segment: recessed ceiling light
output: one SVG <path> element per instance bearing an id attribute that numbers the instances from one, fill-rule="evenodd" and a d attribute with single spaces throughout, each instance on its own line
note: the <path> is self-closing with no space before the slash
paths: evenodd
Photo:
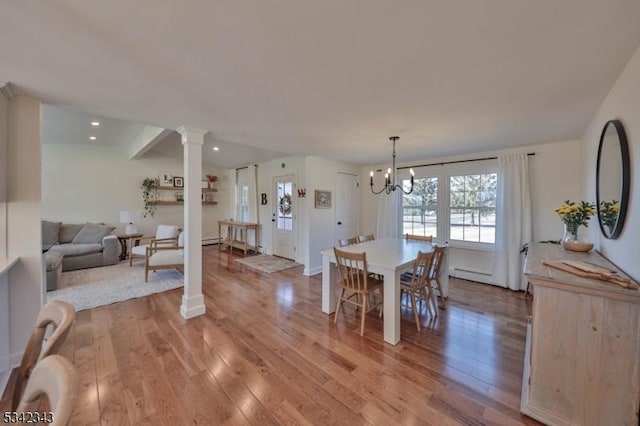
<path id="1" fill-rule="evenodd" d="M 213 149 L 215 151 L 219 151 L 220 148 L 216 146 L 214 146 Z"/>
<path id="2" fill-rule="evenodd" d="M 91 125 L 95 127 L 100 126 L 100 122 L 96 121 L 93 121 L 92 123 L 91 121 Z"/>
<path id="3" fill-rule="evenodd" d="M 90 136 L 89 139 L 93 141 L 97 139 L 96 136 Z"/>

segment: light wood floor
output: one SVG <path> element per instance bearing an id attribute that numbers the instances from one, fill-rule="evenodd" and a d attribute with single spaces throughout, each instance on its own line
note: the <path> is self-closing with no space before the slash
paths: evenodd
<path id="1" fill-rule="evenodd" d="M 452 279 L 448 307 L 433 321 L 423 312 L 423 331 L 417 333 L 410 309 L 403 310 L 402 341 L 396 347 L 383 343 L 382 324 L 374 311 L 367 318 L 364 338 L 359 336 L 359 316 L 350 306 L 334 326 L 333 317 L 321 313 L 321 277 L 303 277 L 301 267 L 273 274 L 254 273 L 214 247 L 206 247 L 203 254 L 206 315 L 186 321 L 180 316 L 181 289 L 80 312 L 62 352 L 79 367 L 81 388 L 72 424 L 84 425 L 275 424 L 382 424 L 537 424 L 519 413 L 519 404 L 526 320 L 530 307 L 521 293 L 456 279 Z M 11 384 L 0 403 L 1 411 L 7 409 Z"/>

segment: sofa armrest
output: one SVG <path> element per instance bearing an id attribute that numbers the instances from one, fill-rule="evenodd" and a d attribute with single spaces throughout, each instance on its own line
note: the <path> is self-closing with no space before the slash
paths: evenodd
<path id="1" fill-rule="evenodd" d="M 108 235 L 103 238 L 102 242 L 103 248 L 103 265 L 109 265 L 114 264 L 118 262 L 121 248 L 118 238 L 114 235 Z"/>

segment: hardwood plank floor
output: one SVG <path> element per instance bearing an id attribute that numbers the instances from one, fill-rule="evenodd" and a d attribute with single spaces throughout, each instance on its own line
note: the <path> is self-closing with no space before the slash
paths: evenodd
<path id="1" fill-rule="evenodd" d="M 347 306 L 335 325 L 332 317 L 321 313 L 321 276 L 303 277 L 301 267 L 271 274 L 258 273 L 234 261 L 236 257 L 208 246 L 203 249 L 203 285 L 207 314 L 187 321 L 179 315 L 182 288 L 78 313 L 76 323 L 63 348 L 63 354 L 77 365 L 80 377 L 80 395 L 71 424 L 84 425 L 275 424 L 351 425 L 368 424 L 538 424 L 519 413 L 526 319 L 531 307 L 521 293 L 452 278 L 448 306 L 432 319 L 422 311 L 422 332 L 417 332 L 410 308 L 402 309 L 402 340 L 396 347 L 383 343 L 382 322 L 374 311 L 367 316 L 364 337 L 359 336 L 359 313 Z M 11 383 L 0 404 L 4 412 L 10 400 Z"/>

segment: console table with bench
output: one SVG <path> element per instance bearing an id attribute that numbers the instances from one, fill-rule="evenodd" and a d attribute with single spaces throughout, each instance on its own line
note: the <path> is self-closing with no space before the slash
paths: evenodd
<path id="1" fill-rule="evenodd" d="M 218 228 L 220 240 L 220 250 L 222 250 L 224 245 L 228 246 L 230 253 L 234 247 L 244 251 L 245 257 L 249 250 L 258 251 L 259 241 L 259 224 L 250 222 L 244 222 L 229 220 L 222 220 L 218 222 Z M 254 232 L 254 244 L 249 244 L 248 239 L 249 230 Z M 222 228 L 226 228 L 226 236 L 223 236 Z"/>

